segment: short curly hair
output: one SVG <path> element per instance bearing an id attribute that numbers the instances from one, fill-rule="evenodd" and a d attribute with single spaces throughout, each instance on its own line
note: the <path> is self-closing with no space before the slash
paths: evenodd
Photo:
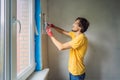
<path id="1" fill-rule="evenodd" d="M 87 19 L 82 17 L 77 17 L 79 18 L 75 18 L 77 19 L 74 21 L 79 20 L 79 27 L 81 27 L 81 31 L 82 33 L 86 32 L 89 26 L 89 23 Z"/>

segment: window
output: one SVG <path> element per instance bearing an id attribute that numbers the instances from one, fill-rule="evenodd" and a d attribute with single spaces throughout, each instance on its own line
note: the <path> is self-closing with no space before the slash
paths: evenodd
<path id="1" fill-rule="evenodd" d="M 33 12 L 34 7 L 33 7 L 34 2 L 33 0 L 4 0 L 0 0 L 0 80 L 25 80 L 35 69 L 34 51 L 34 29 L 33 25 L 34 15 L 34 10 Z M 19 34 L 20 27 L 19 29 L 19 23 L 18 25 L 17 22 L 20 22 L 21 24 L 21 30 Z M 17 1 L 17 5 L 16 2 L 16 1 Z M 17 31 L 17 36 L 16 34 Z M 17 67 L 17 72 L 16 70 Z M 16 27 L 16 23 L 17 25 Z M 16 46 L 17 44 L 17 48 Z M 17 60 L 17 64 L 16 62 Z"/>
<path id="2" fill-rule="evenodd" d="M 21 30 L 20 27 L 17 27 L 17 75 L 19 80 L 20 80 L 20 76 L 23 79 L 22 77 L 27 76 L 25 75 L 30 76 L 27 74 L 31 74 L 29 73 L 32 68 L 34 70 L 35 63 L 34 60 L 34 36 L 33 21 L 34 17 L 33 14 L 33 10 L 32 12 L 33 7 L 32 7 L 34 3 L 33 4 L 32 0 L 17 0 L 17 20 L 19 20 L 21 24 Z M 17 26 L 19 26 L 18 24 Z"/>
<path id="3" fill-rule="evenodd" d="M 22 28 L 20 32 L 19 30 L 19 26 L 17 29 L 17 74 L 18 74 L 25 70 L 25 68 L 27 68 L 30 64 L 30 46 L 29 48 L 30 44 L 30 19 L 29 21 L 30 17 L 29 11 L 30 13 L 29 9 L 29 5 L 28 0 L 18 0 L 17 3 L 17 19 L 20 20 Z"/>

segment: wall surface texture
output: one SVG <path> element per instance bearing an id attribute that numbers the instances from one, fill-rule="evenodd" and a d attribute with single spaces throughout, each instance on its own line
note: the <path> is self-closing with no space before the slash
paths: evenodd
<path id="1" fill-rule="evenodd" d="M 47 8 L 48 10 L 47 5 L 47 0 L 41 0 L 41 5 L 42 11 L 41 18 L 42 16 L 41 23 L 42 21 L 41 27 L 42 31 L 41 29 L 42 35 L 41 36 L 42 40 L 41 38 L 42 48 L 42 52 L 41 50 L 42 54 L 41 53 L 42 57 L 42 68 L 45 69 L 43 68 L 48 68 L 48 52 L 47 54 L 48 50 L 47 45 L 48 44 L 47 39 L 47 34 L 45 33 L 45 29 L 43 23 L 44 23 L 43 20 L 43 12 L 47 17 Z"/>

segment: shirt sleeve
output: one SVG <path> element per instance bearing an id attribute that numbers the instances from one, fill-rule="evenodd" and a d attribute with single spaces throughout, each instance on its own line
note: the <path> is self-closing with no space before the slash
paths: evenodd
<path id="1" fill-rule="evenodd" d="M 85 43 L 85 38 L 83 37 L 76 37 L 76 38 L 70 41 L 69 43 L 73 49 L 75 49 L 81 46 Z"/>

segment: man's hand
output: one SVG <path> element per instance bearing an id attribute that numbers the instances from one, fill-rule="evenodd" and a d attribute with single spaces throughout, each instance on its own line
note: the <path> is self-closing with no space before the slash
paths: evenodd
<path id="1" fill-rule="evenodd" d="M 46 31 L 49 37 L 52 37 L 53 35 L 53 34 L 50 27 L 48 26 L 47 25 Z"/>
<path id="2" fill-rule="evenodd" d="M 50 27 L 55 28 L 55 25 L 53 24 L 48 24 Z"/>

